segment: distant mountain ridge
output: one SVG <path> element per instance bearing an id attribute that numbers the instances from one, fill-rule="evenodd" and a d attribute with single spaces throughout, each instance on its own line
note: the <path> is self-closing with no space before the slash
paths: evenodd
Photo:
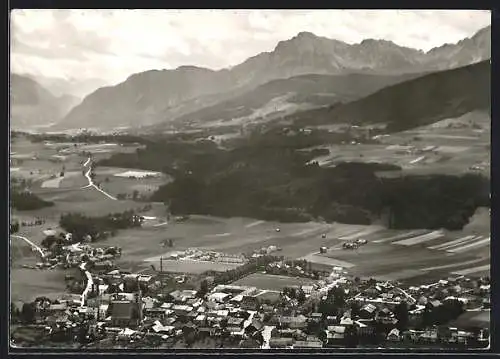
<path id="1" fill-rule="evenodd" d="M 80 79 L 71 77 L 65 78 L 59 78 L 46 76 L 39 74 L 34 75 L 23 75 L 33 79 L 56 96 L 61 97 L 59 96 L 70 95 L 82 99 L 99 88 L 108 85 L 106 80 L 99 78 L 84 78 Z"/>
<path id="2" fill-rule="evenodd" d="M 10 111 L 11 127 L 14 128 L 26 129 L 38 126 L 45 126 L 50 123 L 60 120 L 75 105 L 79 102 L 79 99 L 70 95 L 65 95 L 57 97 L 33 79 L 29 77 L 15 74 L 11 74 L 10 93 Z"/>
<path id="3" fill-rule="evenodd" d="M 65 117 L 59 126 L 68 128 L 77 127 L 99 127 L 138 126 L 171 121 L 178 117 L 217 103 L 220 99 L 227 100 L 233 96 L 240 95 L 270 81 L 308 74 L 341 75 L 352 73 L 393 74 L 413 73 L 435 71 L 452 68 L 488 59 L 491 54 L 491 27 L 486 27 L 471 37 L 453 45 L 445 45 L 427 52 L 400 46 L 385 40 L 365 40 L 360 43 L 351 45 L 340 41 L 317 36 L 311 33 L 303 32 L 291 39 L 279 42 L 274 51 L 257 55 L 232 68 L 217 71 L 191 66 L 182 66 L 174 70 L 152 70 L 132 75 L 125 81 L 117 85 L 99 89 L 89 95 Z M 184 106 L 185 102 L 192 102 L 188 109 Z"/>
<path id="4" fill-rule="evenodd" d="M 420 76 L 422 74 L 390 75 L 356 74 L 340 75 L 325 75 L 311 74 L 297 76 L 285 79 L 273 80 L 243 94 L 221 102 L 181 116 L 174 120 L 176 124 L 203 125 L 208 126 L 223 123 L 230 125 L 236 120 L 244 120 L 259 116 L 257 112 L 265 107 L 275 106 L 274 110 L 269 111 L 268 118 L 285 115 L 287 106 L 293 111 L 305 107 L 317 107 L 352 101 L 368 95 L 387 86 Z M 152 127 L 157 129 L 161 128 L 161 123 Z"/>
<path id="5" fill-rule="evenodd" d="M 389 131 L 400 131 L 433 123 L 448 118 L 455 118 L 470 112 L 477 111 L 489 112 L 491 107 L 491 65 L 488 60 L 478 63 L 459 68 L 433 73 L 384 88 L 364 98 L 341 105 L 296 113 L 290 116 L 288 120 L 304 125 L 341 123 L 357 125 L 378 124 L 386 124 Z"/>

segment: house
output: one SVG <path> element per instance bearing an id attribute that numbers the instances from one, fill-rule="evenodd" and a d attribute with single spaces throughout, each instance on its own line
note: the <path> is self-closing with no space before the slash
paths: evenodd
<path id="1" fill-rule="evenodd" d="M 98 311 L 98 318 L 107 318 L 108 314 L 109 306 L 109 304 L 100 304 Z"/>
<path id="2" fill-rule="evenodd" d="M 375 305 L 371 304 L 366 304 L 368 305 L 363 306 L 360 311 L 360 317 L 364 318 L 365 319 L 372 318 L 375 316 L 376 312 L 377 309 Z"/>
<path id="3" fill-rule="evenodd" d="M 211 337 L 215 336 L 217 332 L 217 328 L 205 326 L 200 326 L 202 327 L 198 327 L 198 332 L 200 336 L 205 337 L 209 336 Z"/>
<path id="4" fill-rule="evenodd" d="M 299 329 L 303 329 L 307 327 L 307 318 L 302 315 L 298 315 L 300 316 L 292 317 L 280 316 L 278 319 L 279 326 L 283 328 Z"/>
<path id="5" fill-rule="evenodd" d="M 347 318 L 345 317 L 341 319 L 340 324 L 342 326 L 350 326 L 354 325 L 354 321 L 350 318 Z"/>
<path id="6" fill-rule="evenodd" d="M 425 342 L 428 343 L 433 343 L 437 342 L 438 338 L 438 333 L 436 328 L 434 328 L 426 330 L 418 336 L 419 341 Z"/>
<path id="7" fill-rule="evenodd" d="M 423 306 L 427 305 L 428 301 L 428 298 L 427 297 L 422 295 L 418 298 L 417 303 L 419 305 L 423 305 Z"/>
<path id="8" fill-rule="evenodd" d="M 275 311 L 275 307 L 267 304 L 262 304 L 261 308 L 262 312 L 267 313 L 271 313 Z"/>
<path id="9" fill-rule="evenodd" d="M 146 308 L 144 309 L 144 313 L 149 317 L 155 318 L 162 319 L 165 317 L 167 309 L 165 309 L 161 307 L 154 307 L 152 308 Z"/>
<path id="10" fill-rule="evenodd" d="M 312 320 L 318 321 L 322 319 L 323 315 L 322 313 L 312 313 L 310 317 L 311 321 Z"/>
<path id="11" fill-rule="evenodd" d="M 98 271 L 107 271 L 113 267 L 113 262 L 109 260 L 105 260 L 105 261 L 94 262 L 93 267 L 92 269 Z"/>
<path id="12" fill-rule="evenodd" d="M 257 349 L 261 348 L 261 345 L 259 341 L 253 338 L 249 338 L 242 340 L 239 344 L 239 346 L 240 348 Z"/>
<path id="13" fill-rule="evenodd" d="M 490 309 L 491 307 L 491 298 L 486 298 L 482 300 L 482 307 L 485 309 Z"/>
<path id="14" fill-rule="evenodd" d="M 296 349 L 318 349 L 323 347 L 323 343 L 322 342 L 318 340 L 313 340 L 315 341 L 297 341 L 293 344 L 293 348 Z"/>
<path id="15" fill-rule="evenodd" d="M 220 309 L 215 312 L 216 316 L 220 318 L 226 318 L 229 314 L 229 310 L 224 309 Z"/>
<path id="16" fill-rule="evenodd" d="M 245 329 L 245 332 L 249 335 L 251 336 L 260 331 L 263 330 L 263 323 L 258 320 L 254 319 Z"/>
<path id="17" fill-rule="evenodd" d="M 220 303 L 224 303 L 228 301 L 231 297 L 231 295 L 226 293 L 218 292 L 214 292 L 216 293 L 213 293 L 208 296 L 208 300 L 213 302 Z"/>
<path id="18" fill-rule="evenodd" d="M 293 345 L 293 339 L 291 338 L 272 338 L 269 340 L 269 344 L 270 348 L 291 348 Z"/>
<path id="19" fill-rule="evenodd" d="M 228 327 L 236 327 L 240 329 L 242 328 L 244 323 L 244 319 L 240 318 L 236 318 L 232 317 L 228 319 L 227 324 Z"/>
<path id="20" fill-rule="evenodd" d="M 362 326 L 364 327 L 359 327 L 357 331 L 360 338 L 371 338 L 375 336 L 375 328 L 372 326 Z"/>
<path id="21" fill-rule="evenodd" d="M 187 299 L 192 299 L 196 298 L 197 292 L 196 290 L 184 290 L 180 292 L 180 294 L 181 296 L 186 298 Z"/>
<path id="22" fill-rule="evenodd" d="M 301 288 L 304 293 L 304 294 L 309 295 L 313 292 L 314 288 L 313 286 L 309 285 L 303 285 Z"/>
<path id="23" fill-rule="evenodd" d="M 67 304 L 65 303 L 57 304 L 51 303 L 49 307 L 47 308 L 47 312 L 53 314 L 64 312 L 67 308 Z"/>
<path id="24" fill-rule="evenodd" d="M 386 324 L 395 324 L 397 321 L 398 320 L 394 318 L 394 314 L 387 308 L 384 308 L 378 312 L 376 316 L 376 320 L 381 323 Z"/>
<path id="25" fill-rule="evenodd" d="M 326 322 L 328 325 L 335 324 L 339 321 L 338 320 L 337 316 L 327 316 L 326 321 Z"/>
<path id="26" fill-rule="evenodd" d="M 139 325 L 141 318 L 141 309 L 138 303 L 133 302 L 129 301 L 111 301 L 111 322 L 112 326 L 121 327 L 136 327 Z"/>
<path id="27" fill-rule="evenodd" d="M 152 327 L 155 333 L 168 334 L 172 334 L 175 329 L 175 327 L 173 326 L 167 326 L 163 325 L 159 320 L 155 321 L 153 326 Z"/>
<path id="28" fill-rule="evenodd" d="M 430 305 L 431 309 L 434 309 L 442 305 L 442 302 L 438 300 L 433 300 L 428 303 Z"/>
<path id="29" fill-rule="evenodd" d="M 244 295 L 240 303 L 240 307 L 244 309 L 251 310 L 256 310 L 259 306 L 260 304 L 258 298 L 254 296 Z"/>
<path id="30" fill-rule="evenodd" d="M 400 331 L 396 328 L 394 328 L 388 333 L 387 338 L 388 341 L 400 341 L 401 337 L 400 335 Z"/>
<path id="31" fill-rule="evenodd" d="M 325 339 L 325 344 L 328 346 L 340 346 L 344 344 L 346 327 L 342 326 L 328 326 L 327 330 L 325 330 L 324 341 Z"/>
<path id="32" fill-rule="evenodd" d="M 203 325 L 205 323 L 206 319 L 206 315 L 200 314 L 198 314 L 194 319 L 194 323 L 198 325 Z"/>
<path id="33" fill-rule="evenodd" d="M 186 315 L 192 311 L 193 309 L 193 307 L 186 305 L 174 305 L 173 304 L 172 309 L 176 315 Z"/>

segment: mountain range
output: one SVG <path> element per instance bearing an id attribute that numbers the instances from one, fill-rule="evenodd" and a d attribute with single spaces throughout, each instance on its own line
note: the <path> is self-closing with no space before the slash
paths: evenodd
<path id="1" fill-rule="evenodd" d="M 366 97 L 339 106 L 335 106 L 295 113 L 286 119 L 303 125 L 326 124 L 336 123 L 357 125 L 376 124 L 384 124 L 389 132 L 405 130 L 434 123 L 447 118 L 456 118 L 468 113 L 476 111 L 489 112 L 491 107 L 491 65 L 489 60 L 454 69 L 437 72 L 426 75 L 384 88 Z"/>
<path id="2" fill-rule="evenodd" d="M 58 121 L 66 115 L 72 107 L 78 103 L 80 99 L 74 96 L 66 94 L 57 97 L 32 78 L 25 76 L 15 74 L 11 74 L 10 83 L 10 121 L 11 128 L 17 128 L 24 129 L 42 126 L 42 127 Z"/>
<path id="3" fill-rule="evenodd" d="M 320 37 L 308 32 L 302 32 L 291 39 L 279 42 L 273 51 L 259 54 L 234 67 L 217 71 L 193 66 L 182 66 L 174 70 L 153 70 L 134 74 L 118 85 L 100 88 L 87 96 L 55 126 L 61 129 L 88 127 L 107 129 L 119 127 L 138 127 L 158 124 L 202 122 L 240 118 L 254 114 L 264 107 L 272 107 L 264 112 L 266 116 L 276 108 L 276 112 L 282 112 L 282 105 L 276 106 L 272 102 L 284 103 L 289 112 L 356 100 L 368 95 L 384 87 L 431 72 L 451 69 L 486 60 L 491 57 L 491 26 L 479 31 L 473 36 L 452 44 L 446 44 L 426 52 L 397 45 L 389 41 L 368 39 L 356 44 Z M 355 77 L 357 85 L 349 83 Z"/>

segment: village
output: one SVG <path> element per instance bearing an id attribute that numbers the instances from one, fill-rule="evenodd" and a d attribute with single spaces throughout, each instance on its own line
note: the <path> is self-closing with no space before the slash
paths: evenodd
<path id="1" fill-rule="evenodd" d="M 316 277 L 314 284 L 285 286 L 281 291 L 234 284 L 232 276 L 209 272 L 198 274 L 195 281 L 188 280 L 192 274 L 167 272 L 153 267 L 133 273 L 120 270 L 113 261 L 122 255 L 118 247 L 99 248 L 90 243 L 71 243 L 71 234 L 46 232 L 47 238 L 56 238 L 62 244 L 40 252 L 42 260 L 33 270 L 55 270 L 75 268 L 77 273 L 65 277 L 69 294 L 62 294 L 57 300 L 40 296 L 33 303 L 12 303 L 11 318 L 12 323 L 11 342 L 13 346 L 54 346 L 71 343 L 85 348 L 218 348 L 303 349 L 369 347 L 397 348 L 402 347 L 417 347 L 486 348 L 489 344 L 489 328 L 476 325 L 457 325 L 457 319 L 468 314 L 490 313 L 490 278 L 470 278 L 454 275 L 426 285 L 412 286 L 369 278 L 352 277 L 345 268 L 338 266 L 329 271 L 312 271 L 305 261 L 286 260 L 269 254 L 280 250 L 275 246 L 257 251 L 249 258 L 242 256 L 226 256 L 217 252 L 192 249 L 174 253 L 165 260 L 223 261 L 246 268 L 242 275 L 257 273 L 296 278 Z"/>

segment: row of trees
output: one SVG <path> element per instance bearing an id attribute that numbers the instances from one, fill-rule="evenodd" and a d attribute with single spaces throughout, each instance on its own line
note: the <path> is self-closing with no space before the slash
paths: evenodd
<path id="1" fill-rule="evenodd" d="M 136 215 L 133 209 L 122 213 L 114 213 L 99 217 L 92 217 L 77 213 L 71 213 L 62 215 L 59 222 L 60 227 L 72 234 L 75 241 L 81 241 L 88 235 L 94 240 L 101 239 L 107 235 L 114 235 L 117 230 L 138 227 L 142 226 L 142 220 L 140 216 Z"/>
<path id="2" fill-rule="evenodd" d="M 222 284 L 226 284 L 237 280 L 247 275 L 255 272 L 259 270 L 263 270 L 267 264 L 277 261 L 281 260 L 284 258 L 269 255 L 256 258 L 252 258 L 245 264 L 236 268 L 223 272 L 216 272 L 210 271 L 205 274 L 209 275 L 214 277 L 214 284 L 217 285 Z"/>
<path id="3" fill-rule="evenodd" d="M 10 196 L 10 206 L 15 209 L 22 211 L 38 210 L 47 207 L 53 206 L 55 204 L 51 201 L 47 201 L 30 192 L 26 191 L 20 191 L 15 189 L 11 189 Z"/>
<path id="4" fill-rule="evenodd" d="M 334 135 L 317 129 L 311 132 L 287 131 L 277 128 L 266 131 L 256 131 L 246 138 L 233 141 L 229 149 L 222 149 L 210 141 L 190 141 L 158 139 L 150 141 L 145 148 L 130 154 L 118 154 L 100 162 L 104 165 L 126 167 L 162 171 L 173 176 L 176 180 L 161 187 L 152 195 L 151 200 L 169 203 L 173 214 L 206 214 L 226 217 L 241 216 L 286 222 L 301 222 L 316 219 L 354 224 L 369 224 L 384 217 L 392 228 L 437 228 L 460 229 L 467 223 L 470 216 L 478 206 L 489 206 L 489 180 L 477 174 L 469 174 L 461 176 L 408 176 L 397 178 L 378 178 L 377 171 L 400 170 L 398 166 L 386 164 L 348 163 L 339 164 L 334 168 L 322 168 L 312 161 L 320 152 L 303 150 L 311 147 L 344 139 L 348 134 Z"/>

